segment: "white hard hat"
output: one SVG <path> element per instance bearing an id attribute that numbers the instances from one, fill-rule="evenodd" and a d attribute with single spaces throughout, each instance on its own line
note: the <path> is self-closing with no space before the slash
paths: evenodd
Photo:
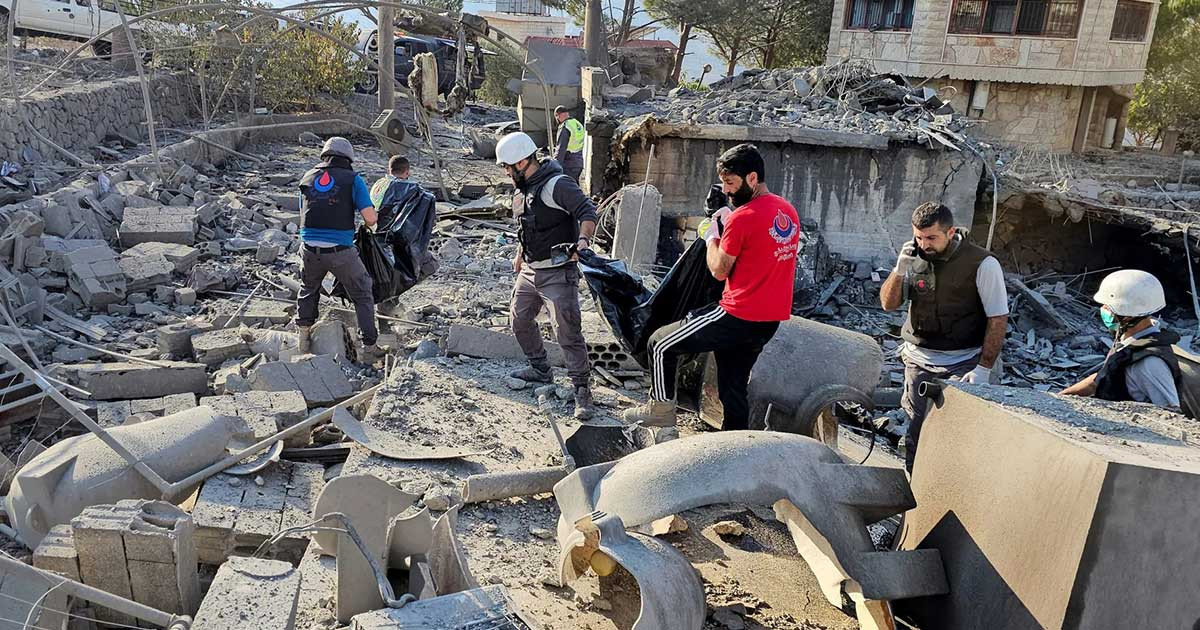
<path id="1" fill-rule="evenodd" d="M 516 132 L 505 136 L 498 142 L 496 149 L 496 161 L 498 165 L 513 165 L 535 154 L 537 150 L 537 146 L 531 138 L 523 132 Z"/>
<path id="2" fill-rule="evenodd" d="M 1150 315 L 1162 310 L 1166 306 L 1164 290 L 1159 280 L 1153 275 L 1145 271 L 1129 269 L 1115 272 L 1105 277 L 1093 299 L 1097 302 L 1109 308 L 1114 314 L 1124 317 L 1138 317 Z"/>

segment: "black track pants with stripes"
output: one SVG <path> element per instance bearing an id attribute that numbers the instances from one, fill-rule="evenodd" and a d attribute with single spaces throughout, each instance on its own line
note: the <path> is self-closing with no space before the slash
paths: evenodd
<path id="1" fill-rule="evenodd" d="M 666 325 L 654 332 L 648 342 L 647 350 L 652 369 L 651 399 L 661 401 L 674 400 L 677 365 L 680 356 L 713 351 L 717 367 L 718 392 L 723 408 L 723 430 L 748 429 L 749 402 L 747 389 L 751 370 L 763 348 L 778 330 L 779 322 L 756 322 L 739 319 L 726 312 L 717 304 L 690 312 L 685 319 Z"/>

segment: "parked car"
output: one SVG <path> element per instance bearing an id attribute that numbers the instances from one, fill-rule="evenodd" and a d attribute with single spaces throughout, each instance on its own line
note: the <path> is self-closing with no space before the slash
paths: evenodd
<path id="1" fill-rule="evenodd" d="M 13 0 L 0 0 L 0 32 L 7 33 L 9 19 L 15 19 L 14 28 L 16 33 L 42 35 L 84 42 L 97 34 L 121 24 L 120 17 L 112 0 L 20 0 L 16 2 L 17 14 L 12 16 Z M 113 33 L 93 43 L 93 53 L 104 58 L 111 54 Z M 137 14 L 132 5 L 122 4 L 128 18 Z M 131 27 L 137 31 L 140 25 L 136 24 Z"/>
<path id="2" fill-rule="evenodd" d="M 439 86 L 439 94 L 448 94 L 454 86 L 457 55 L 457 41 L 433 37 L 397 34 L 395 38 L 394 64 L 394 75 L 403 85 L 407 85 L 407 78 L 414 68 L 414 58 L 417 54 L 429 52 L 435 55 L 438 64 Z M 482 86 L 484 78 L 484 63 L 482 55 L 477 57 L 472 51 L 468 51 L 466 66 L 471 72 L 469 87 L 473 90 Z M 357 47 L 373 60 L 378 60 L 378 43 L 375 30 L 370 30 L 361 37 Z M 375 93 L 378 89 L 378 75 L 374 70 L 368 69 L 361 80 L 356 84 L 356 90 L 365 93 Z"/>

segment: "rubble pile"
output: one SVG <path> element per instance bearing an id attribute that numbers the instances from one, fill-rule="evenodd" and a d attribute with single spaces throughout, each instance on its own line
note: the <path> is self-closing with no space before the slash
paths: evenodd
<path id="1" fill-rule="evenodd" d="M 851 60 L 830 65 L 776 70 L 749 69 L 736 76 L 724 78 L 697 92 L 683 86 L 639 103 L 630 103 L 628 98 L 606 98 L 606 106 L 618 119 L 643 114 L 653 114 L 673 122 L 700 124 L 799 127 L 881 135 L 898 140 L 923 142 L 931 146 L 960 145 L 971 141 L 963 134 L 970 122 L 960 116 L 930 88 L 915 88 L 899 75 L 876 73 L 867 61 Z"/>

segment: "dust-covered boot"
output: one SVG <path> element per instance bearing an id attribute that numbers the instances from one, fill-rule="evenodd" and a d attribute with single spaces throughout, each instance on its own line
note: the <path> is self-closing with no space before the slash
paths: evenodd
<path id="1" fill-rule="evenodd" d="M 309 354 L 311 350 L 311 346 L 310 327 L 306 326 L 302 326 L 298 328 L 299 348 L 299 354 Z"/>
<path id="2" fill-rule="evenodd" d="M 676 425 L 676 404 L 672 401 L 660 401 L 650 400 L 648 403 L 625 410 L 622 415 L 623 420 L 628 424 L 639 424 L 652 427 L 670 427 Z"/>
<path id="3" fill-rule="evenodd" d="M 514 371 L 510 373 L 511 377 L 527 382 L 546 383 L 553 383 L 553 374 L 551 368 L 547 365 L 544 369 L 534 365 L 531 365 Z"/>
<path id="4" fill-rule="evenodd" d="M 373 344 L 365 344 L 358 350 L 358 358 L 360 363 L 371 365 L 385 356 L 386 352 L 386 348 Z"/>
<path id="5" fill-rule="evenodd" d="M 574 399 L 575 403 L 574 418 L 581 420 L 588 420 L 592 418 L 596 411 L 593 403 L 592 394 L 589 387 L 585 385 L 575 387 Z"/>

